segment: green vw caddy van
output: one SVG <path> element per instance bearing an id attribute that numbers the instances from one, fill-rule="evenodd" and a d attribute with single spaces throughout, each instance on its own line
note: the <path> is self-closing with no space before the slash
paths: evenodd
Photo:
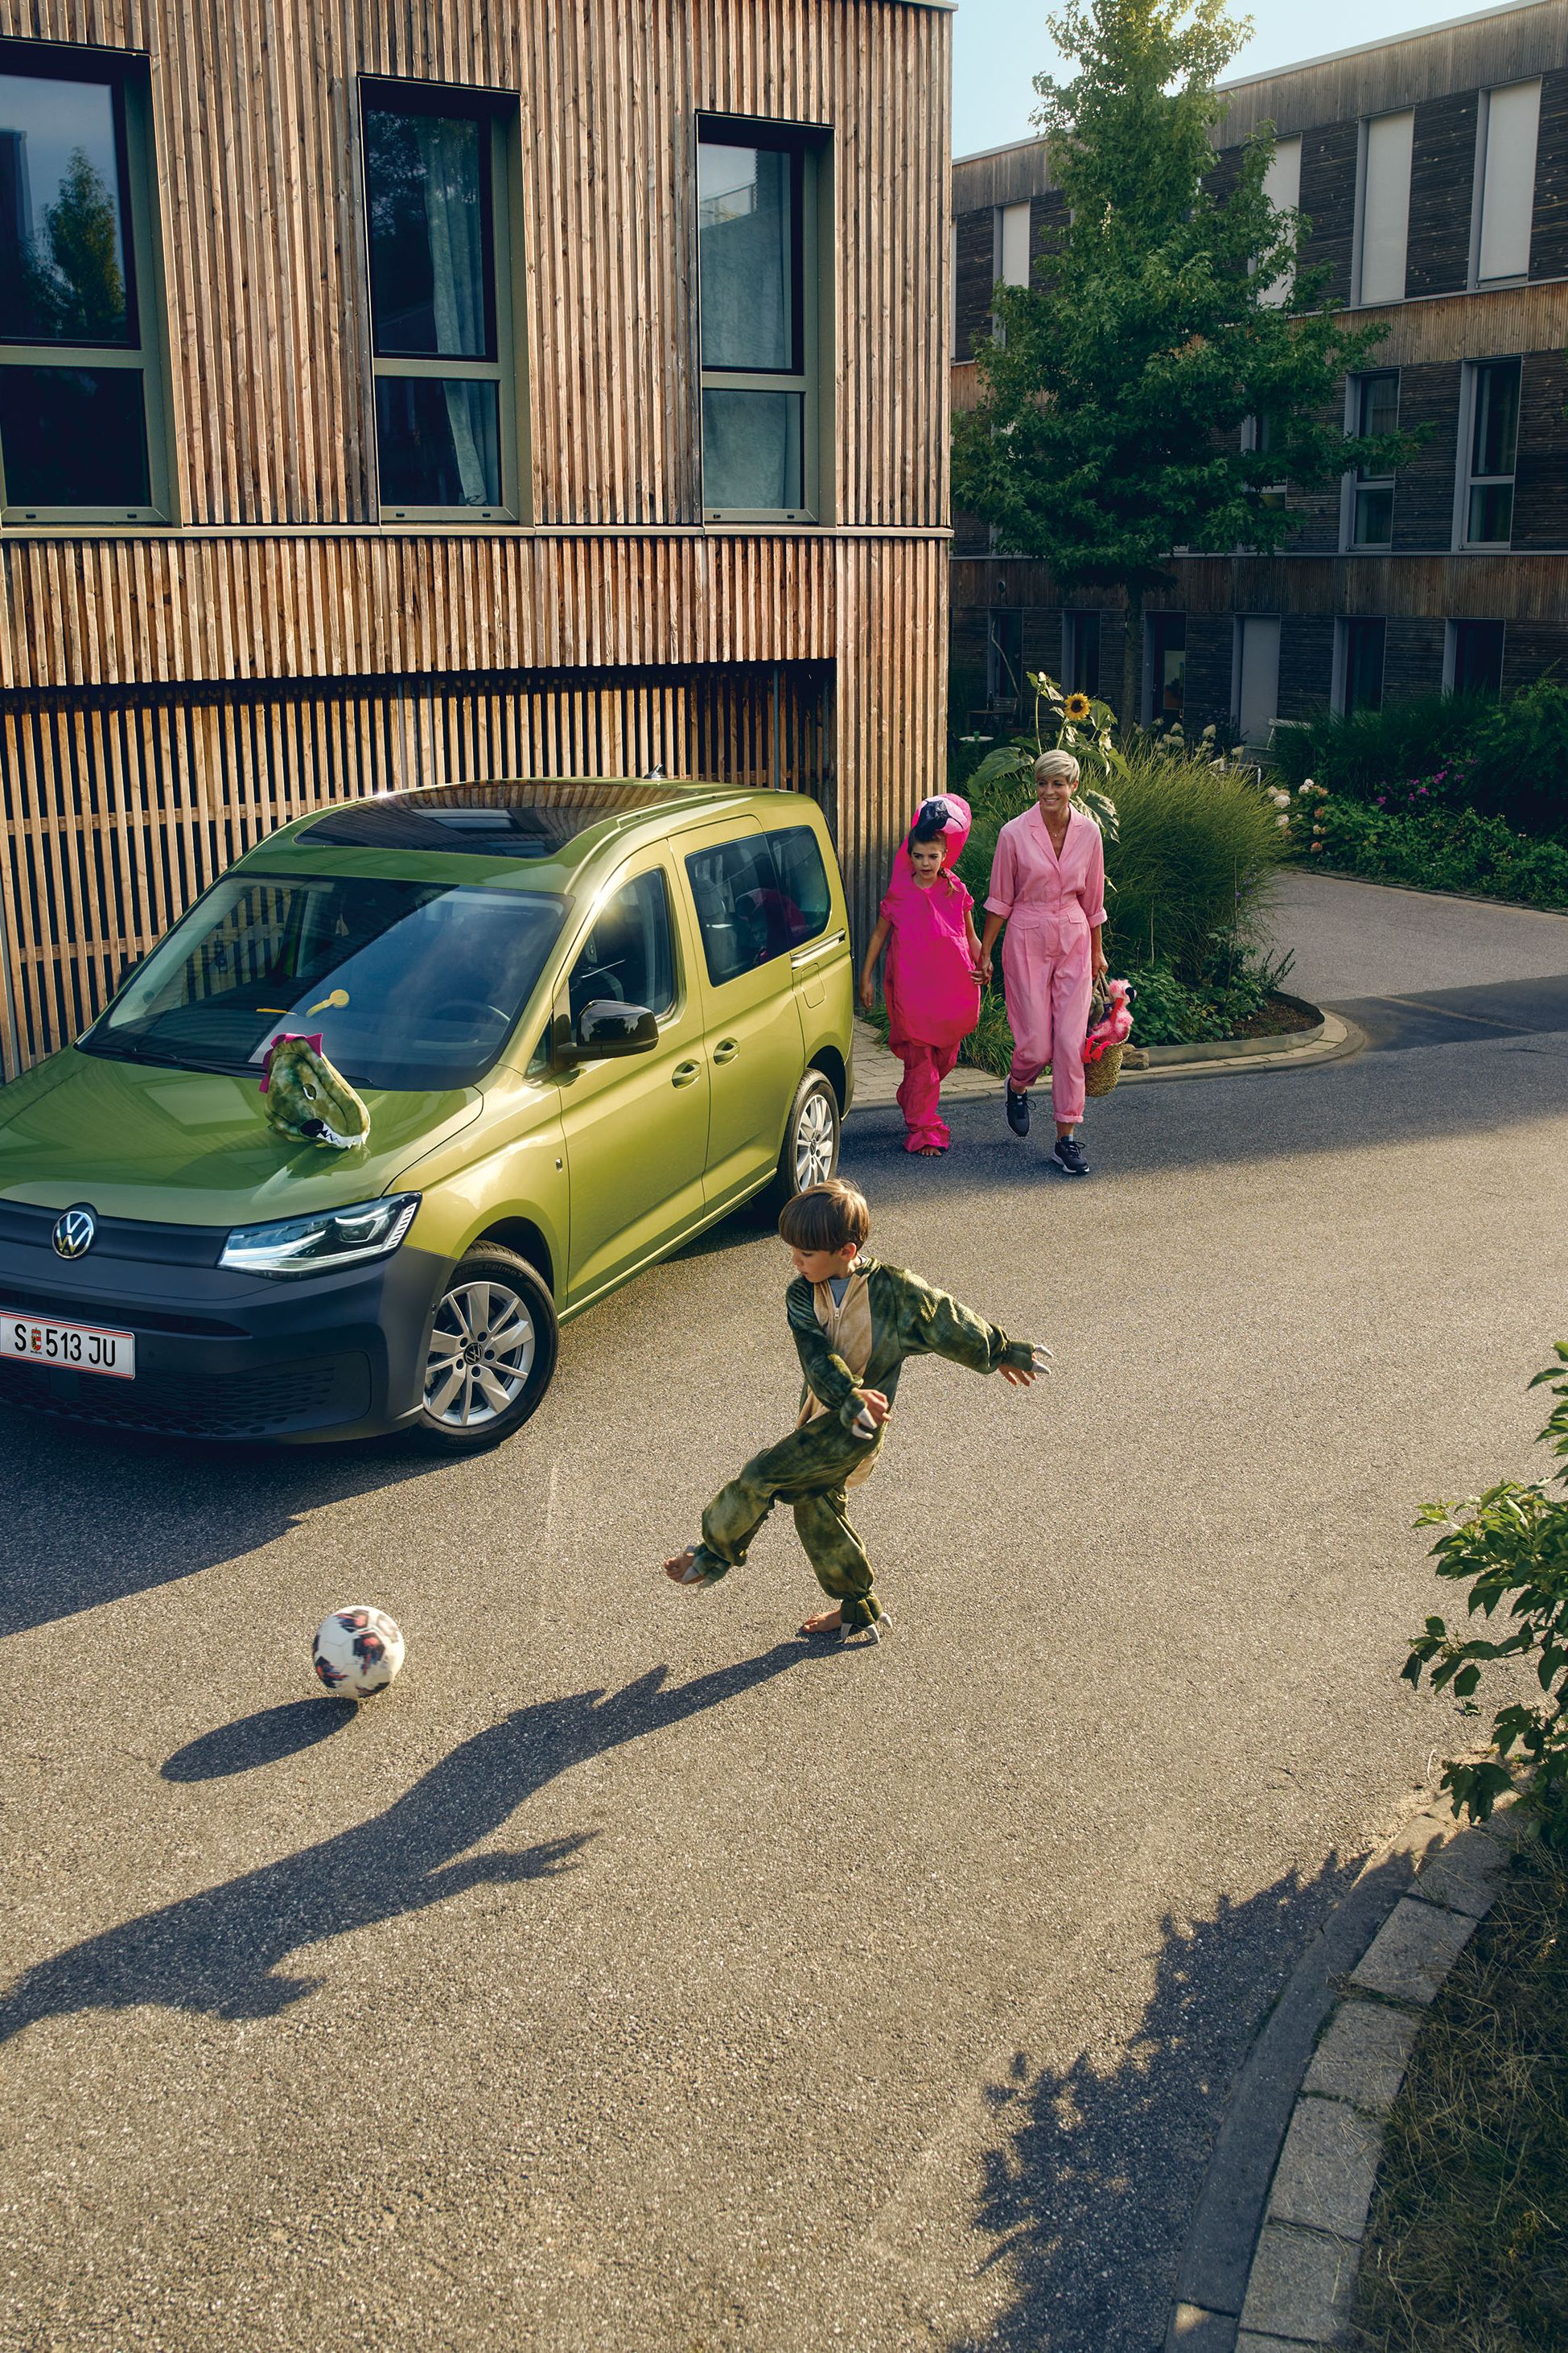
<path id="1" fill-rule="evenodd" d="M 450 785 L 337 807 L 287 825 L 232 867 L 145 959 L 78 1043 L 0 1091 L 0 1398 L 93 1422 L 203 1438 L 341 1439 L 408 1429 L 455 1452 L 499 1441 L 529 1419 L 552 1377 L 559 1324 L 755 1194 L 788 1195 L 833 1173 L 851 1083 L 852 970 L 843 886 L 821 811 L 801 796 L 649 781 Z M 280 1032 L 311 1035 L 369 1108 L 369 1136 L 346 1150 L 286 1141 L 265 1123 L 259 1084 L 268 1048 Z"/>

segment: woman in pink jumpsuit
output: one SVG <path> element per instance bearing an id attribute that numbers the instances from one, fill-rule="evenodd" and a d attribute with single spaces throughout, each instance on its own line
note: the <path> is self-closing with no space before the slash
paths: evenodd
<path id="1" fill-rule="evenodd" d="M 978 944 L 973 930 L 971 894 L 952 870 L 967 839 L 972 821 L 968 804 L 955 795 L 942 795 L 922 804 L 910 834 L 896 852 L 892 875 L 865 959 L 859 995 L 868 1010 L 874 1001 L 872 979 L 878 956 L 888 943 L 884 990 L 889 1022 L 889 1047 L 904 1064 L 905 1075 L 896 1096 L 906 1121 L 906 1150 L 929 1157 L 947 1151 L 952 1136 L 940 1111 L 940 1087 L 956 1062 L 959 1045 L 975 1028 L 979 1017 Z"/>
<path id="2" fill-rule="evenodd" d="M 1044 754 L 1034 767 L 1037 806 L 1002 828 L 994 854 L 982 946 L 981 976 L 989 981 L 995 939 L 1005 923 L 1003 961 L 1007 1012 L 1015 1040 L 1006 1105 L 1009 1123 L 1020 1136 L 1029 1130 L 1027 1092 L 1049 1063 L 1058 1140 L 1053 1157 L 1067 1174 L 1087 1175 L 1088 1164 L 1073 1134 L 1085 1112 L 1083 1054 L 1093 980 L 1108 969 L 1100 943 L 1105 909 L 1103 842 L 1098 825 L 1070 805 L 1080 776 L 1077 761 L 1065 751 Z"/>

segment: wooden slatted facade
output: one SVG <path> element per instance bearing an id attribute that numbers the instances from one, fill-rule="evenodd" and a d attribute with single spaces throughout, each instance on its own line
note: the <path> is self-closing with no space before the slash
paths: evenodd
<path id="1" fill-rule="evenodd" d="M 949 13 L 925 0 L 652 0 L 627 11 L 574 0 L 0 0 L 0 37 L 104 47 L 148 59 L 174 519 L 168 527 L 5 528 L 0 544 L 0 1045 L 6 1076 L 75 1034 L 113 976 L 232 855 L 298 809 L 334 796 L 497 771 L 721 774 L 812 789 L 831 809 L 858 924 L 868 924 L 880 862 L 910 804 L 941 783 L 945 699 Z M 524 524 L 384 525 L 376 503 L 358 90 L 365 75 L 508 92 L 517 103 L 528 457 Z M 827 519 L 814 527 L 703 522 L 696 311 L 696 118 L 706 111 L 822 126 L 829 143 L 833 214 Z"/>

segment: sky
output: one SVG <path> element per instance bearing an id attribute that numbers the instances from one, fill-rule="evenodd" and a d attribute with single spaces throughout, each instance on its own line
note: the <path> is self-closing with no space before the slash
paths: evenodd
<path id="1" fill-rule="evenodd" d="M 1050 9 L 1044 0 L 961 0 L 955 21 L 953 94 L 953 152 L 958 157 L 1033 136 L 1033 75 L 1058 63 L 1044 26 Z M 1229 77 L 1265 71 L 1479 11 L 1471 0 L 1318 0 L 1309 8 L 1289 0 L 1233 0 L 1234 13 L 1253 17 L 1255 35 L 1227 69 Z"/>

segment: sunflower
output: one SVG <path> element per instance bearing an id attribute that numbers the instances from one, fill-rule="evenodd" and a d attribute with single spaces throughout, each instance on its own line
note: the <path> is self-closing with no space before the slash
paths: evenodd
<path id="1" fill-rule="evenodd" d="M 1065 706 L 1065 717 L 1069 723 L 1078 723 L 1089 719 L 1091 714 L 1090 698 L 1081 692 L 1074 692 L 1068 696 Z"/>

